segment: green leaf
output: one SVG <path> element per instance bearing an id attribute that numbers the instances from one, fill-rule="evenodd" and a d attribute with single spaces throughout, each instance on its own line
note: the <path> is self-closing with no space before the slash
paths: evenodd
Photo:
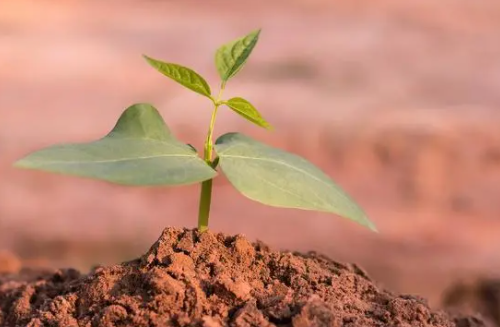
<path id="1" fill-rule="evenodd" d="M 205 79 L 197 73 L 191 69 L 177 64 L 163 62 L 149 57 L 145 55 L 143 55 L 150 65 L 164 75 L 172 79 L 186 87 L 198 93 L 207 97 L 211 98 L 211 91 L 209 86 Z"/>
<path id="2" fill-rule="evenodd" d="M 258 40 L 261 29 L 254 31 L 243 37 L 239 38 L 220 47 L 216 53 L 216 67 L 223 82 L 225 82 L 238 73 L 245 63 L 250 55 Z"/>
<path id="3" fill-rule="evenodd" d="M 272 128 L 270 124 L 266 121 L 252 104 L 248 101 L 240 97 L 234 97 L 224 102 L 227 106 L 240 115 L 251 122 L 257 125 L 268 129 Z"/>
<path id="4" fill-rule="evenodd" d="M 16 162 L 15 166 L 19 167 L 97 179 L 119 184 L 130 185 L 186 185 L 200 182 L 213 178 L 217 173 L 200 158 L 191 147 L 176 140 L 169 130 L 158 111 L 152 106 L 148 104 L 135 104 L 124 111 L 112 131 L 103 138 L 89 143 L 56 145 L 35 152 Z"/>
<path id="5" fill-rule="evenodd" d="M 238 133 L 227 133 L 217 139 L 215 148 L 219 157 L 219 164 L 223 172 L 234 187 L 245 196 L 255 201 L 271 206 L 292 208 L 333 213 L 355 221 L 375 231 L 376 227 L 352 198 L 348 195 L 325 174 L 320 169 L 301 157 L 269 146 Z"/>

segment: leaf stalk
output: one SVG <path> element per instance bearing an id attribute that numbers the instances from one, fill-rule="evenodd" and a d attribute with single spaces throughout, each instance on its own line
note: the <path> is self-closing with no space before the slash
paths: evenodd
<path id="1" fill-rule="evenodd" d="M 204 232 L 208 230 L 208 225 L 211 205 L 212 185 L 213 179 L 210 179 L 202 182 L 200 196 L 198 219 L 198 229 L 200 232 Z M 219 107 L 224 103 L 221 100 L 222 94 L 225 88 L 225 82 L 222 82 L 218 95 L 216 99 L 212 99 L 214 106 L 211 117 L 209 128 L 204 147 L 204 161 L 210 166 L 215 168 L 214 162 L 212 161 L 213 151 L 213 133 L 217 114 Z"/>

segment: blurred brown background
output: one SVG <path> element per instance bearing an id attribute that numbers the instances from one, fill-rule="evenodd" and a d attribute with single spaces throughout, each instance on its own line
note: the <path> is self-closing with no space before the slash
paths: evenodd
<path id="1" fill-rule="evenodd" d="M 244 234 L 253 239 L 260 239 L 279 249 L 318 250 L 335 259 L 358 263 L 389 289 L 423 295 L 436 305 L 443 289 L 458 278 L 500 274 L 500 41 L 500 2 L 493 0 L 330 1 L 326 0 L 276 1 L 48 1 L 0 0 L 0 248 L 19 255 L 27 265 L 72 266 L 85 269 L 96 263 L 106 264 L 129 259 L 146 251 L 165 226 L 195 226 L 199 186 L 174 189 L 117 187 L 100 182 L 11 168 L 14 161 L 29 152 L 54 143 L 89 141 L 107 134 L 124 108 L 139 101 L 154 104 L 180 138 L 201 147 L 212 108 L 206 99 L 185 89 L 152 70 L 141 57 L 142 53 L 195 68 L 215 86 L 219 83 L 212 59 L 217 46 L 262 26 L 261 39 L 246 67 L 229 85 L 226 97 L 240 95 L 249 99 L 275 127 L 274 133 L 262 131 L 227 110 L 220 113 L 216 128 L 216 135 L 235 129 L 305 157 L 322 168 L 358 200 L 381 231 L 376 235 L 346 220 L 331 215 L 266 207 L 241 197 L 222 177 L 216 181 L 211 221 L 211 230 Z"/>

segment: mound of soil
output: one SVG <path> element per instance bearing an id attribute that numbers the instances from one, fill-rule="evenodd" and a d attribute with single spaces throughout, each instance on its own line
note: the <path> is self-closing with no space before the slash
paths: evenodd
<path id="1" fill-rule="evenodd" d="M 86 275 L 72 269 L 34 273 L 26 270 L 0 279 L 0 326 L 105 326 L 202 326 L 206 327 L 229 326 L 293 326 L 297 327 L 318 326 L 486 326 L 477 318 L 469 317 L 452 318 L 443 312 L 431 310 L 423 299 L 412 296 L 393 294 L 380 288 L 357 266 L 337 263 L 315 253 L 304 254 L 272 251 L 263 243 L 251 243 L 242 236 L 229 236 L 208 232 L 201 234 L 194 230 L 168 228 L 145 255 L 133 261 L 109 267 L 97 267 Z"/>
<path id="2" fill-rule="evenodd" d="M 443 300 L 443 305 L 452 313 L 458 313 L 464 315 L 472 313 L 480 313 L 484 318 L 485 323 L 489 326 L 496 327 L 500 327 L 500 279 L 479 278 L 471 281 L 462 281 L 453 285 L 444 293 Z"/>

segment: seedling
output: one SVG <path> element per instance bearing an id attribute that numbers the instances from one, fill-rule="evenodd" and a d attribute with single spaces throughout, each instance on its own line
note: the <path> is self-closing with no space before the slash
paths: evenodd
<path id="1" fill-rule="evenodd" d="M 111 131 L 101 139 L 88 143 L 55 145 L 32 153 L 15 163 L 16 167 L 21 167 L 96 179 L 124 185 L 149 186 L 153 185 L 174 186 L 201 183 L 198 222 L 198 229 L 205 232 L 208 228 L 213 179 L 218 175 L 218 168 L 238 191 L 250 199 L 270 206 L 329 212 L 355 221 L 375 231 L 375 227 L 355 201 L 317 167 L 301 157 L 267 145 L 240 133 L 233 132 L 222 135 L 213 143 L 214 127 L 218 111 L 221 107 L 228 108 L 254 124 L 270 130 L 270 125 L 249 101 L 241 97 L 236 97 L 225 100 L 222 96 L 227 83 L 242 69 L 258 41 L 261 30 L 257 30 L 224 45 L 216 51 L 215 64 L 221 79 L 220 90 L 215 98 L 207 81 L 192 69 L 176 64 L 163 62 L 144 55 L 148 63 L 162 74 L 210 100 L 213 108 L 202 160 L 191 145 L 185 144 L 176 139 L 155 107 L 146 103 L 133 104 L 124 111 Z"/>

